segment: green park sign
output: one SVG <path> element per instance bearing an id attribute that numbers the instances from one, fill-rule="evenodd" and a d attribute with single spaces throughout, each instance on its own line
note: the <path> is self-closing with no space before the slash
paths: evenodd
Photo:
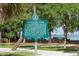
<path id="1" fill-rule="evenodd" d="M 41 38 L 48 38 L 48 21 L 46 20 L 42 20 L 38 18 L 38 15 L 35 19 L 34 17 L 30 20 L 25 20 L 23 23 L 23 31 L 22 29 L 23 33 L 23 38 L 35 39 L 36 41 Z"/>

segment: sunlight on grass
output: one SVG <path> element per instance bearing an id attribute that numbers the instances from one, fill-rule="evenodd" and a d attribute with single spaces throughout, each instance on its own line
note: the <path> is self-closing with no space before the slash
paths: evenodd
<path id="1" fill-rule="evenodd" d="M 65 49 L 64 50 L 63 46 L 53 45 L 49 46 L 46 44 L 41 44 L 43 45 L 38 45 L 38 50 L 42 50 L 53 51 L 57 51 L 70 52 L 75 52 L 79 51 L 79 48 L 72 47 L 68 47 Z M 23 48 L 31 50 L 31 49 L 35 49 L 34 45 L 24 44 L 20 44 L 18 48 Z M 15 44 L 0 44 L 0 48 L 12 48 L 14 45 Z"/>
<path id="2" fill-rule="evenodd" d="M 35 54 L 32 52 L 13 52 L 15 53 L 7 52 L 0 52 L 0 56 L 33 56 Z"/>
<path id="3" fill-rule="evenodd" d="M 0 46 L 0 48 L 12 48 L 14 46 L 8 43 L 1 43 Z"/>

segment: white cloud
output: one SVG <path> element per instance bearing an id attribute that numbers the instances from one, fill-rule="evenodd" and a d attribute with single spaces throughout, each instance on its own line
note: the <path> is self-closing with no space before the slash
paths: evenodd
<path id="1" fill-rule="evenodd" d="M 54 34 L 64 34 L 64 32 L 62 28 L 63 27 L 61 27 L 56 29 L 51 33 Z"/>

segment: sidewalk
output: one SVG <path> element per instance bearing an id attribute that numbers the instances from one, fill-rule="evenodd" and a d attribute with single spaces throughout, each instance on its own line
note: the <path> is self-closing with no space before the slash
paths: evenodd
<path id="1" fill-rule="evenodd" d="M 77 53 L 65 53 L 62 51 L 48 51 L 42 50 L 38 50 L 38 54 L 40 55 L 37 56 L 77 56 Z M 19 48 L 15 51 L 12 51 L 11 48 L 0 48 L 0 52 L 25 52 L 30 51 L 31 52 L 35 52 L 35 50 L 31 50 Z"/>

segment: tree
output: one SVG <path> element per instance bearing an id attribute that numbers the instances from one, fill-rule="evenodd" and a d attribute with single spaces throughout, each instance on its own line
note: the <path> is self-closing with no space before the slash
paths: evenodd
<path id="1" fill-rule="evenodd" d="M 9 38 L 9 36 L 12 37 L 12 36 L 8 35 L 8 34 L 11 34 L 11 31 L 12 33 L 15 33 L 22 30 L 19 30 L 21 27 L 22 22 L 24 19 L 27 19 L 31 17 L 30 9 L 29 8 L 31 8 L 29 7 L 30 5 L 27 4 L 17 4 L 15 3 L 15 4 L 11 4 L 11 3 L 10 4 L 5 3 L 5 4 L 0 4 L 0 9 L 2 10 L 0 12 L 1 17 L 0 18 L 1 21 L 4 21 L 4 23 L 3 22 L 1 22 L 1 24 L 3 23 L 3 25 L 0 25 L 2 27 L 2 29 L 0 28 L 0 30 L 2 30 L 1 32 L 4 32 L 3 36 L 6 36 L 7 38 Z M 5 20 L 7 20 L 5 21 Z M 29 10 L 28 10 L 29 9 Z M 17 28 L 17 29 L 16 28 Z M 12 32 L 13 31 L 13 32 Z M 6 35 L 7 34 L 7 35 Z"/>
<path id="2" fill-rule="evenodd" d="M 78 14 L 79 7 L 78 6 L 79 4 L 37 4 L 37 14 L 38 14 L 40 18 L 45 19 L 47 19 L 49 23 L 48 25 L 49 31 L 49 37 L 51 40 L 51 33 L 53 30 L 54 29 L 57 27 L 64 26 L 65 21 L 66 19 L 65 18 L 67 15 L 67 22 L 66 20 L 67 26 L 66 24 L 67 30 L 67 32 L 73 32 L 74 31 L 76 27 L 78 27 L 78 22 L 77 21 L 79 20 L 73 20 L 71 20 L 75 18 L 76 19 L 76 14 Z M 0 8 L 1 12 L 0 10 L 1 17 L 1 21 L 2 20 L 5 22 L 1 22 L 8 25 L 5 26 L 1 25 L 3 29 L 4 26 L 6 30 L 7 29 L 10 29 L 10 33 L 11 32 L 13 28 L 15 32 L 19 31 L 15 29 L 18 28 L 18 29 L 22 27 L 20 26 L 21 27 L 16 27 L 16 25 L 21 24 L 22 24 L 23 19 L 26 19 L 31 18 L 32 12 L 32 4 L 19 4 L 13 3 L 15 4 L 9 3 L 11 4 L 4 3 L 6 4 L 0 4 Z M 14 18 L 15 16 L 16 21 L 13 19 L 11 18 Z M 66 14 L 64 14 L 65 11 Z M 73 26 L 70 25 L 74 24 L 73 25 Z M 5 29 L 4 32 L 6 32 Z M 6 22 L 4 21 L 6 20 Z M 75 22 L 76 22 L 77 22 L 76 24 Z M 11 24 L 13 25 L 10 25 Z M 9 27 L 6 27 L 7 26 Z"/>
<path id="3" fill-rule="evenodd" d="M 51 39 L 51 34 L 50 34 L 52 30 L 53 32 L 53 28 L 54 30 L 57 26 L 58 27 L 62 26 L 60 27 L 65 26 L 63 27 L 64 33 L 64 38 L 65 36 L 64 43 L 64 49 L 66 47 L 65 44 L 66 46 L 67 34 L 69 32 L 74 32 L 76 28 L 75 26 L 79 24 L 76 23 L 77 19 L 76 21 L 76 14 L 79 9 L 78 5 L 79 5 L 79 4 L 42 4 L 38 4 L 38 7 L 37 12 L 41 18 L 44 18 L 48 19 L 49 23 L 49 36 Z M 74 20 L 73 21 L 73 19 L 74 19 Z"/>
<path id="4" fill-rule="evenodd" d="M 70 4 L 64 4 L 63 3 L 62 8 L 61 12 L 62 10 L 61 14 L 62 12 L 61 16 L 63 13 L 62 19 L 62 23 L 61 23 L 64 27 L 63 26 L 64 34 L 64 48 L 66 48 L 67 33 L 70 32 L 74 32 L 76 28 L 75 29 L 76 21 L 77 19 L 75 13 L 76 15 L 76 13 L 79 9 L 77 6 L 79 4 L 72 4 L 74 5 Z M 72 7 L 73 5 L 73 9 Z M 69 7 L 69 5 L 70 5 L 70 6 Z"/>
<path id="5" fill-rule="evenodd" d="M 58 4 L 37 4 L 37 12 L 40 17 L 40 18 L 45 19 L 49 20 L 48 21 L 48 25 L 49 33 L 49 41 L 51 44 L 51 32 L 53 32 L 53 28 L 54 29 L 59 26 L 57 25 L 58 23 L 59 16 L 57 15 L 60 15 L 56 12 L 58 12 L 58 8 L 57 7 L 59 6 L 55 6 Z"/>

